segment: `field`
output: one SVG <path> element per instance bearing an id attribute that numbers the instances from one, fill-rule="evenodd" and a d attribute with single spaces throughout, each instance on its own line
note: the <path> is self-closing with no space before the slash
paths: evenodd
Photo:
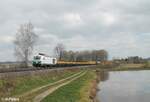
<path id="1" fill-rule="evenodd" d="M 122 64 L 112 69 L 113 70 L 119 71 L 130 70 L 149 70 L 150 68 L 150 66 L 149 66 L 145 64 Z"/>

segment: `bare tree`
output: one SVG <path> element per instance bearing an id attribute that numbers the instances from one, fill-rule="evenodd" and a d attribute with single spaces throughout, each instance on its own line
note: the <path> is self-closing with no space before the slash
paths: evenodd
<path id="1" fill-rule="evenodd" d="M 24 64 L 26 68 L 28 65 L 29 60 L 31 53 L 32 55 L 33 48 L 35 44 L 35 43 L 37 40 L 38 36 L 34 33 L 33 29 L 35 28 L 33 26 L 30 22 L 25 24 L 20 25 L 20 27 L 17 32 L 15 38 L 14 42 L 15 48 L 15 55 L 17 58 L 17 60 L 22 61 Z"/>
<path id="2" fill-rule="evenodd" d="M 98 53 L 98 57 L 100 60 L 101 61 L 106 61 L 108 58 L 108 52 L 106 50 L 102 49 L 103 50 L 99 50 Z"/>
<path id="3" fill-rule="evenodd" d="M 62 43 L 58 43 L 54 49 L 54 52 L 56 56 L 59 60 L 63 60 L 62 59 L 65 49 L 65 47 Z"/>
<path id="4" fill-rule="evenodd" d="M 72 50 L 68 51 L 65 50 L 63 54 L 63 58 L 61 58 L 65 61 L 75 61 L 75 52 L 71 51 Z"/>
<path id="5" fill-rule="evenodd" d="M 61 54 L 60 52 L 60 48 L 62 48 L 57 46 L 55 49 L 56 54 L 59 56 L 58 58 L 65 61 L 97 61 L 95 62 L 102 61 L 107 61 L 108 57 L 108 52 L 105 50 L 96 50 L 88 51 L 90 50 L 80 51 L 69 51 L 63 50 Z"/>

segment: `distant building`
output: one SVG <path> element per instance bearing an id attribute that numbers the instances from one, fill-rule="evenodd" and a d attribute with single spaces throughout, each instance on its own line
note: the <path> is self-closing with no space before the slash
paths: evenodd
<path id="1" fill-rule="evenodd" d="M 112 61 L 119 63 L 134 63 L 135 64 L 144 63 L 146 60 L 141 57 L 137 56 L 131 56 L 131 57 L 119 59 L 115 59 Z"/>

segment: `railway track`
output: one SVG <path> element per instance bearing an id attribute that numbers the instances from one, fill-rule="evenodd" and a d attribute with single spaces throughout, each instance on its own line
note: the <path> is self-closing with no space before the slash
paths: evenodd
<path id="1" fill-rule="evenodd" d="M 28 71 L 39 70 L 37 69 L 33 67 L 34 68 L 20 68 L 10 69 L 12 68 L 8 69 L 2 69 L 1 68 L 0 73 L 2 73 L 15 72 L 17 72 Z"/>
<path id="2" fill-rule="evenodd" d="M 1 68 L 0 73 L 5 73 L 18 72 L 25 72 L 32 71 L 45 70 L 55 70 L 66 69 L 79 68 L 85 68 L 91 66 L 96 66 L 94 65 L 71 65 L 69 66 L 64 66 L 60 67 L 62 66 L 58 66 L 44 67 L 34 67 L 26 68 L 22 68 L 8 69 L 2 69 Z"/>

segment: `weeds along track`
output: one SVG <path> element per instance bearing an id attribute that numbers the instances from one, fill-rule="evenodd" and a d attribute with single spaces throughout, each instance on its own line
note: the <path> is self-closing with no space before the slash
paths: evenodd
<path id="1" fill-rule="evenodd" d="M 82 72 L 79 72 L 68 77 L 60 80 L 46 85 L 36 88 L 21 95 L 17 96 L 14 97 L 19 97 L 20 98 L 22 102 L 33 102 L 29 100 L 33 100 L 35 96 L 36 97 L 38 95 L 42 96 L 40 94 L 45 92 L 46 90 L 50 90 L 57 86 L 58 86 L 75 78 L 83 74 L 84 73 L 86 72 L 84 71 L 80 71 Z"/>
<path id="2" fill-rule="evenodd" d="M 38 70 L 37 71 L 39 70 L 43 70 L 54 69 L 58 69 L 71 68 L 81 68 L 91 66 L 96 66 L 94 65 L 72 65 L 68 66 L 59 66 L 45 67 L 37 67 L 23 68 L 11 68 L 7 69 L 3 68 L 5 69 L 0 69 L 0 75 L 2 73 L 6 73 L 17 72 L 21 72 L 34 71 Z"/>
<path id="3" fill-rule="evenodd" d="M 30 68 L 26 68 L 26 70 L 24 70 L 24 68 L 20 70 L 14 71 L 16 70 L 10 71 L 11 70 L 7 71 L 3 71 L 5 70 L 1 71 L 0 69 L 0 79 L 3 78 L 10 78 L 24 76 L 28 76 L 29 75 L 42 73 L 47 72 L 58 71 L 70 69 L 86 69 L 95 67 L 97 65 L 90 65 L 86 66 L 79 66 L 65 67 L 55 67 L 48 69 L 49 68 L 44 69 L 46 68 L 38 68 L 40 69 L 34 68 L 35 69 Z"/>

